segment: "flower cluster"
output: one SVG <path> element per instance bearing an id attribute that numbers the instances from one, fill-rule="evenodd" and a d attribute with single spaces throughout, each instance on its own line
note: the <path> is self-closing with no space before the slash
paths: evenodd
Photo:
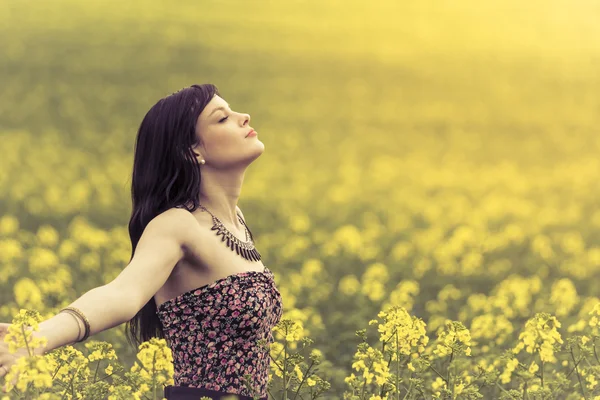
<path id="1" fill-rule="evenodd" d="M 451 354 L 455 355 L 460 354 L 471 355 L 471 336 L 469 331 L 460 321 L 447 321 L 444 328 L 439 331 L 435 349 L 432 352 L 440 357 L 444 357 Z"/>
<path id="2" fill-rule="evenodd" d="M 137 356 L 138 359 L 131 368 L 131 373 L 137 373 L 141 377 L 143 381 L 135 395 L 140 396 L 149 391 L 154 391 L 158 388 L 168 384 L 173 384 L 174 371 L 172 353 L 168 347 L 165 339 L 151 338 L 150 340 L 140 344 Z"/>
<path id="3" fill-rule="evenodd" d="M 397 361 L 398 354 L 410 356 L 413 354 L 417 355 L 425 350 L 425 346 L 429 343 L 429 338 L 426 334 L 426 324 L 420 319 L 414 316 L 411 316 L 405 308 L 400 306 L 393 306 L 378 313 L 378 317 L 383 319 L 383 323 L 378 324 L 378 331 L 380 335 L 380 341 L 386 344 L 387 351 L 391 353 L 391 361 Z M 376 324 L 378 320 L 370 320 L 369 325 Z"/>
<path id="4" fill-rule="evenodd" d="M 564 343 L 557 329 L 561 327 L 560 322 L 555 317 L 547 313 L 538 313 L 526 322 L 525 329 L 519 336 L 519 343 L 513 349 L 513 353 L 517 354 L 524 349 L 529 353 L 539 353 L 542 362 L 549 362 L 556 363 L 556 358 L 554 352 L 555 345 Z"/>

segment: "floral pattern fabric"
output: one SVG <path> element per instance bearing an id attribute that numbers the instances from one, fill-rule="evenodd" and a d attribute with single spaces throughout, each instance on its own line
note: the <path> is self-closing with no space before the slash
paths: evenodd
<path id="1" fill-rule="evenodd" d="M 276 287 L 272 271 L 266 266 L 263 271 L 246 271 L 228 276 L 211 283 L 184 293 L 159 305 L 157 311 L 165 335 L 173 354 L 174 364 L 174 386 L 198 387 L 249 396 L 253 395 L 244 384 L 243 377 L 246 373 L 252 375 L 251 385 L 256 393 L 262 397 L 267 395 L 267 388 L 270 359 L 268 347 L 273 341 L 272 329 L 280 320 L 282 313 L 282 304 L 281 295 Z M 262 339 L 267 339 L 267 349 L 262 348 L 257 342 Z"/>

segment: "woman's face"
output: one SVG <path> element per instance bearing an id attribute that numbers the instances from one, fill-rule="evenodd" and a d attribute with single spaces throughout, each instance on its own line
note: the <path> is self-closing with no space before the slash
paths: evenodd
<path id="1" fill-rule="evenodd" d="M 203 110 L 198 118 L 196 125 L 196 135 L 200 143 L 194 148 L 196 153 L 200 153 L 199 160 L 204 159 L 207 166 L 220 167 L 245 166 L 261 155 L 264 150 L 264 144 L 259 140 L 257 135 L 246 136 L 252 129 L 249 124 L 250 118 L 249 114 L 236 112 L 230 109 L 228 103 L 222 98 L 215 95 Z"/>

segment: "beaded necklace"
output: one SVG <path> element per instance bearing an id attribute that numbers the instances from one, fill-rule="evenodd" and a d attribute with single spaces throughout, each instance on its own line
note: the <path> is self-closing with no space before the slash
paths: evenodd
<path id="1" fill-rule="evenodd" d="M 200 208 L 208 212 L 212 216 L 213 222 L 212 230 L 216 230 L 217 236 L 222 234 L 222 242 L 226 242 L 226 244 L 231 250 L 236 252 L 237 254 L 246 259 L 252 261 L 258 261 L 262 258 L 255 246 L 250 234 L 250 240 L 249 238 L 249 230 L 246 224 L 239 214 L 236 213 L 239 220 L 245 227 L 246 242 L 242 241 L 230 232 L 218 218 L 202 205 L 199 205 Z"/>

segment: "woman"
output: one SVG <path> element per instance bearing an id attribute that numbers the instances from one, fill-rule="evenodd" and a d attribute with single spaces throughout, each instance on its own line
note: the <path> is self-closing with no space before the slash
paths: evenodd
<path id="1" fill-rule="evenodd" d="M 136 345 L 153 337 L 165 338 L 174 354 L 174 385 L 164 389 L 167 399 L 197 399 L 201 396 L 217 399 L 225 395 L 237 394 L 241 400 L 257 395 L 266 399 L 269 362 L 268 344 L 273 342 L 271 330 L 281 318 L 282 309 L 281 296 L 275 285 L 272 272 L 263 264 L 241 210 L 237 207 L 246 168 L 264 152 L 264 145 L 249 125 L 250 116 L 232 110 L 213 84 L 203 84 L 185 88 L 158 101 L 145 116 L 137 133 L 132 179 L 133 208 L 129 226 L 132 249 L 131 261 L 112 282 L 89 291 L 51 318 L 40 323 L 40 330 L 35 336 L 46 336 L 49 344 L 38 352 L 44 354 L 58 347 L 85 340 L 90 336 L 123 323 L 128 322 L 128 340 Z M 0 343 L 0 377 L 5 375 L 19 354 L 9 354 L 6 343 Z M 250 390 L 243 381 L 246 374 L 251 374 Z"/>

